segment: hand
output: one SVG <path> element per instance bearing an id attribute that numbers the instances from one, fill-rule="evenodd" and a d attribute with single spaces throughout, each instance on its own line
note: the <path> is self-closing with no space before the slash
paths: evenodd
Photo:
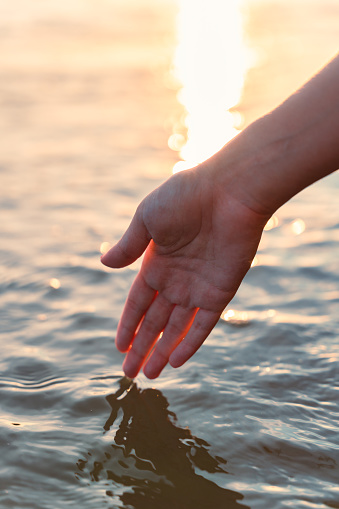
<path id="1" fill-rule="evenodd" d="M 144 364 L 144 374 L 149 378 L 156 378 L 168 362 L 174 367 L 179 367 L 189 359 L 202 344 L 216 324 L 222 312 L 233 297 L 250 266 L 257 249 L 263 228 L 268 218 L 249 209 L 225 188 L 215 181 L 210 167 L 205 164 L 194 169 L 175 174 L 141 202 L 129 227 L 121 240 L 102 257 L 102 262 L 109 267 L 118 268 L 129 265 L 145 252 L 141 268 L 130 290 L 118 328 L 116 340 L 117 348 L 122 352 L 127 352 L 123 367 L 125 374 L 132 379 Z"/>
<path id="2" fill-rule="evenodd" d="M 145 375 L 155 379 L 168 362 L 177 368 L 190 358 L 201 345 L 216 324 L 223 310 L 231 300 L 250 266 L 258 246 L 263 228 L 272 213 L 297 193 L 312 183 L 337 169 L 339 162 L 338 137 L 339 120 L 338 97 L 339 55 L 314 78 L 299 91 L 268 115 L 253 123 L 210 159 L 196 168 L 174 175 L 142 201 L 128 229 L 122 238 L 102 259 L 107 266 L 117 268 L 130 264 L 146 251 L 141 268 L 132 286 L 118 327 L 116 343 L 119 350 L 127 353 L 123 368 L 127 377 L 134 378 L 144 364 Z"/>

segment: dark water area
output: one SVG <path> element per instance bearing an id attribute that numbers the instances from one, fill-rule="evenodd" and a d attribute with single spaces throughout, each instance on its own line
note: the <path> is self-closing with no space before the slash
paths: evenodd
<path id="1" fill-rule="evenodd" d="M 166 368 L 158 380 L 149 381 L 141 373 L 134 382 L 123 377 L 121 367 L 123 356 L 114 349 L 114 337 L 123 304 L 139 263 L 120 271 L 110 271 L 100 264 L 100 245 L 119 239 L 140 199 L 168 176 L 178 157 L 166 146 L 174 119 L 183 113 L 172 89 L 165 86 L 165 77 L 175 42 L 175 9 L 172 2 L 146 3 L 100 2 L 100 10 L 92 2 L 47 3 L 29 7 L 19 0 L 11 4 L 1 2 L 0 52 L 0 342 L 0 507 L 20 509 L 60 509 L 65 507 L 146 509 L 165 508 L 189 509 L 294 508 L 320 509 L 339 508 L 339 318 L 339 224 L 338 203 L 339 177 L 337 173 L 309 188 L 282 208 L 264 233 L 258 254 L 239 292 L 200 351 L 181 369 Z M 324 2 L 324 20 L 338 14 L 333 2 Z M 251 71 L 253 83 L 268 70 L 259 65 Z M 251 110 L 250 96 L 245 95 L 243 104 Z M 312 48 L 303 56 L 308 65 Z"/>

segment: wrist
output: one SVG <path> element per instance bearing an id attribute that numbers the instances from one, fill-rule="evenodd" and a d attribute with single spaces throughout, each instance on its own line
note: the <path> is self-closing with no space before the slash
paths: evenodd
<path id="1" fill-rule="evenodd" d="M 271 113 L 257 120 L 224 147 L 207 162 L 215 182 L 239 201 L 258 214 L 269 217 L 281 206 L 304 188 L 336 170 L 339 165 L 339 148 L 337 140 L 338 124 L 338 116 L 335 111 L 314 111 L 307 116 L 305 108 L 298 96 L 292 98 Z"/>
<path id="2" fill-rule="evenodd" d="M 207 172 L 207 177 L 220 192 L 232 197 L 259 216 L 268 219 L 286 200 L 282 190 L 280 181 L 284 172 L 284 165 L 288 151 L 289 141 L 272 133 L 266 125 L 266 118 L 263 117 L 252 124 L 232 140 L 216 154 L 202 165 Z"/>
<path id="3" fill-rule="evenodd" d="M 207 162 L 216 180 L 216 185 L 220 185 L 248 207 L 260 214 L 270 214 L 303 189 L 339 168 L 339 146 L 338 142 L 339 122 L 339 99 L 337 88 L 339 73 L 339 55 L 322 70 L 322 71 L 271 113 L 254 122 Z"/>

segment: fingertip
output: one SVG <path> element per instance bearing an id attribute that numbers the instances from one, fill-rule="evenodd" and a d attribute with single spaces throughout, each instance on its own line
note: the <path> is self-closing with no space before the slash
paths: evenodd
<path id="1" fill-rule="evenodd" d="M 110 268 L 121 268 L 128 265 L 134 261 L 136 259 L 130 256 L 129 256 L 123 251 L 118 243 L 101 256 L 101 263 L 106 266 Z"/>
<path id="2" fill-rule="evenodd" d="M 123 347 L 116 343 L 116 347 L 117 349 L 120 353 L 125 354 L 128 352 L 129 348 L 127 347 Z"/>
<path id="3" fill-rule="evenodd" d="M 169 364 L 170 364 L 172 368 L 178 368 L 180 367 L 188 361 L 194 354 L 196 350 L 196 349 L 193 348 L 186 344 L 185 339 L 184 342 L 180 343 L 176 349 L 172 352 L 169 358 Z"/>
<path id="4" fill-rule="evenodd" d="M 105 265 L 112 268 L 120 268 L 128 266 L 141 257 L 152 239 L 151 235 L 146 227 L 142 218 L 142 202 L 139 206 L 129 226 L 119 241 L 101 257 L 101 262 Z"/>
<path id="5" fill-rule="evenodd" d="M 113 248 L 110 249 L 100 257 L 100 260 L 102 264 L 106 266 L 111 267 L 110 262 L 110 253 Z"/>
<path id="6" fill-rule="evenodd" d="M 139 367 L 128 362 L 127 356 L 123 363 L 122 368 L 126 377 L 133 379 L 137 376 L 140 370 L 140 368 Z"/>
<path id="7" fill-rule="evenodd" d="M 115 345 L 117 349 L 120 353 L 126 353 L 129 351 L 130 347 L 130 342 L 127 343 L 122 341 L 119 337 L 116 337 L 115 341 Z"/>
<path id="8" fill-rule="evenodd" d="M 151 380 L 157 379 L 156 378 L 159 376 L 160 372 L 159 374 L 150 372 L 149 371 L 144 369 L 143 372 L 146 377 L 147 378 Z"/>
<path id="9" fill-rule="evenodd" d="M 161 373 L 163 369 L 163 367 L 159 368 L 155 368 L 154 366 L 150 365 L 150 363 L 146 363 L 143 369 L 143 372 L 144 374 L 147 378 L 152 380 L 158 378 Z"/>
<path id="10" fill-rule="evenodd" d="M 186 361 L 186 360 L 179 357 L 174 353 L 170 356 L 169 361 L 169 363 L 172 368 L 176 369 L 182 366 Z"/>
<path id="11" fill-rule="evenodd" d="M 100 260 L 103 265 L 108 266 L 107 261 L 106 263 L 104 257 L 106 256 L 104 255 L 102 256 L 101 256 Z"/>

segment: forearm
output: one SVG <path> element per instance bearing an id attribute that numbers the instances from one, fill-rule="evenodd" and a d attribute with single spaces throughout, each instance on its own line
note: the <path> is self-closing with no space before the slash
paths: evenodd
<path id="1" fill-rule="evenodd" d="M 332 62 L 302 88 L 271 113 L 255 122 L 228 144 L 207 163 L 218 181 L 223 184 L 246 205 L 260 213 L 269 215 L 300 191 L 309 185 L 336 170 L 339 166 L 339 55 Z"/>

